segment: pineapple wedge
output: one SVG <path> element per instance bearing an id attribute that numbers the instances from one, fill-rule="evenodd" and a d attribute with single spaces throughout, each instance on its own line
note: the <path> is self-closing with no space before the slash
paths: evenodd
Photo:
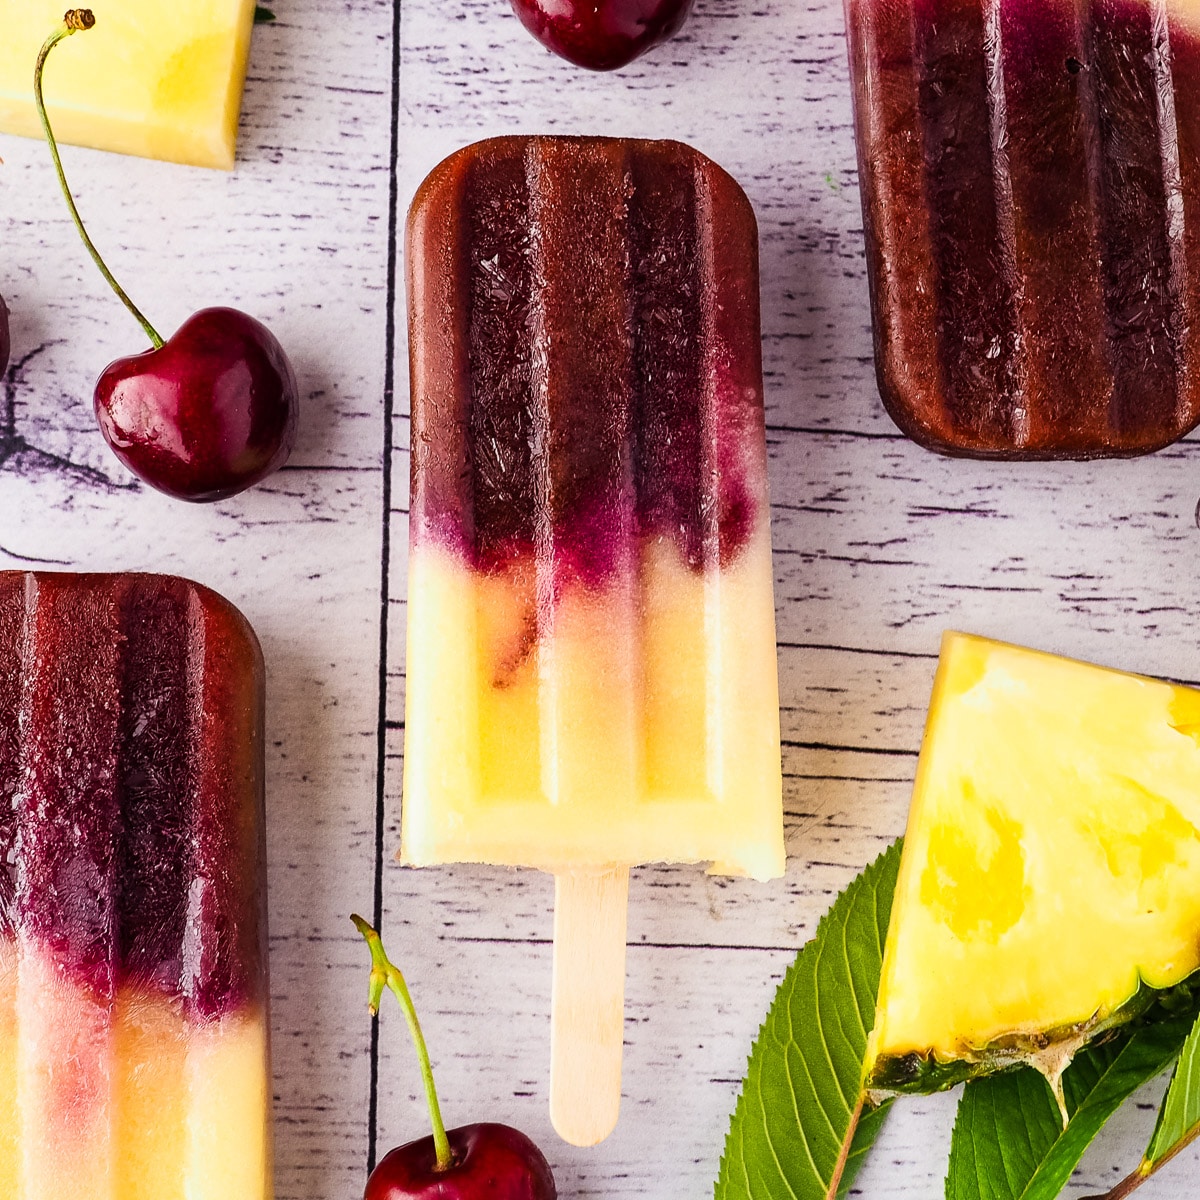
<path id="1" fill-rule="evenodd" d="M 252 0 L 93 0 L 96 28 L 67 38 L 47 61 L 44 80 L 46 104 L 56 137 L 63 142 L 201 166 L 232 169 L 239 113 L 255 7 Z M 42 137 L 33 101 L 32 74 L 40 46 L 63 19 L 65 0 L 0 0 L 0 131 Z"/>
<path id="2" fill-rule="evenodd" d="M 966 635 L 948 632 L 944 639 L 919 763 L 884 958 L 875 1027 L 868 1044 L 866 1086 L 877 1092 L 928 1091 L 1019 1062 L 1039 1067 L 1059 1095 L 1059 1078 L 1075 1051 L 1101 1031 L 1136 1015 L 1200 968 L 1200 691 Z"/>

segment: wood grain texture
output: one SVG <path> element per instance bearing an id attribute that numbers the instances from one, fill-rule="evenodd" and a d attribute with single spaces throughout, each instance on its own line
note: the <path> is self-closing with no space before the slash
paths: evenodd
<path id="1" fill-rule="evenodd" d="M 0 565 L 175 570 L 216 587 L 244 608 L 263 640 L 269 668 L 269 838 L 279 1200 L 359 1195 L 369 1146 L 370 1030 L 365 1011 L 366 955 L 346 916 L 372 904 L 376 857 L 376 771 L 383 745 L 382 897 L 389 950 L 407 968 L 433 1053 L 447 1121 L 510 1120 L 547 1149 L 564 1197 L 681 1199 L 709 1194 L 746 1054 L 781 974 L 839 889 L 902 829 L 940 633 L 950 625 L 1173 678 L 1200 681 L 1196 624 L 1200 440 L 1133 463 L 1035 465 L 946 462 L 905 442 L 883 412 L 875 391 L 841 8 L 837 0 L 701 0 L 681 37 L 617 75 L 589 76 L 545 54 L 499 0 L 277 0 L 278 23 L 255 31 L 237 171 L 229 176 L 66 149 L 63 157 L 93 235 L 146 313 L 168 330 L 202 304 L 234 302 L 268 322 L 294 357 L 305 402 L 299 443 L 290 467 L 246 496 L 207 508 L 181 506 L 132 483 L 99 442 L 90 411 L 91 382 L 104 362 L 139 346 L 138 330 L 106 292 L 71 231 L 41 145 L 0 137 L 0 288 L 13 310 L 14 363 L 0 389 Z M 641 867 L 631 876 L 623 1113 L 615 1135 L 596 1149 L 576 1151 L 553 1136 L 547 1111 L 553 886 L 549 876 L 483 867 L 407 870 L 396 865 L 403 738 L 407 404 L 402 298 L 388 269 L 392 186 L 400 216 L 426 171 L 463 143 L 504 132 L 594 132 L 682 138 L 715 157 L 746 186 L 760 221 L 789 869 L 769 886 L 710 877 L 693 868 Z M 854 1190 L 875 1200 L 940 1195 L 954 1101 L 938 1097 L 900 1105 Z M 379 1042 L 378 1143 L 382 1149 L 425 1131 L 415 1065 L 399 1015 L 386 1009 Z M 1150 1136 L 1154 1095 L 1120 1112 L 1071 1183 L 1071 1195 L 1099 1191 L 1129 1170 Z M 1148 1200 L 1181 1196 L 1200 1181 L 1200 1151 L 1192 1151 L 1142 1190 Z M 397 157 L 391 157 L 393 83 L 398 82 Z M 391 71 L 397 15 L 400 75 Z"/>

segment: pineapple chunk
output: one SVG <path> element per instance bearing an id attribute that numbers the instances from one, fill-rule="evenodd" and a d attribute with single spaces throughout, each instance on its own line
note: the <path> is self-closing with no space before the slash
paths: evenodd
<path id="1" fill-rule="evenodd" d="M 56 138 L 63 142 L 195 165 L 232 169 L 239 111 L 255 8 L 254 0 L 190 0 L 183 5 L 166 0 L 94 0 L 95 28 L 65 39 L 47 60 L 43 91 Z M 42 136 L 33 101 L 32 76 L 39 47 L 63 19 L 64 0 L 0 0 L 0 131 L 38 137 Z"/>
<path id="2" fill-rule="evenodd" d="M 1098 1032 L 1142 1010 L 1158 993 L 1179 984 L 1200 967 L 1200 691 L 969 636 L 948 632 L 943 643 L 919 764 L 885 953 L 875 1026 L 868 1049 L 867 1083 L 881 1090 L 927 1090 L 1021 1061 L 1038 1066 L 1054 1086 L 1073 1053 Z"/>

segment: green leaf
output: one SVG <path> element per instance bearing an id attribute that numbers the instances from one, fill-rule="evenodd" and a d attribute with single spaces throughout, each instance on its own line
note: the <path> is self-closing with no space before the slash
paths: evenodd
<path id="1" fill-rule="evenodd" d="M 274 11 L 262 5 L 257 5 L 255 9 L 254 18 L 254 24 L 258 24 L 271 23 L 276 21 L 276 15 Z"/>
<path id="2" fill-rule="evenodd" d="M 1155 1130 L 1143 1160 L 1142 1171 L 1146 1175 L 1200 1134 L 1200 1017 L 1198 1017 L 1186 1039 L 1160 1111 Z"/>
<path id="3" fill-rule="evenodd" d="M 958 1108 L 945 1191 L 946 1200 L 1051 1200 L 1059 1195 L 1083 1153 L 1103 1125 L 1127 1097 L 1170 1064 L 1187 1035 L 1191 1023 L 1189 1015 L 1175 1015 L 1116 1033 L 1111 1039 L 1080 1051 L 1062 1078 L 1069 1119 L 1065 1129 L 1051 1090 L 1042 1075 L 1029 1067 L 973 1081 L 966 1086 Z"/>
<path id="4" fill-rule="evenodd" d="M 754 1046 L 728 1134 L 715 1191 L 715 1200 L 826 1200 L 849 1138 L 853 1138 L 837 1195 L 844 1195 L 886 1115 L 886 1105 L 867 1111 L 862 1097 L 862 1075 L 868 1034 L 873 1024 L 885 942 L 902 846 L 898 841 L 848 886 L 819 925 L 815 937 L 801 951 L 781 983 Z"/>

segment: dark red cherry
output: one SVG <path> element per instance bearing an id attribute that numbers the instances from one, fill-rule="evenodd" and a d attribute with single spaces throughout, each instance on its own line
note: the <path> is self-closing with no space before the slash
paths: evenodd
<path id="1" fill-rule="evenodd" d="M 8 310 L 2 297 L 0 297 L 0 377 L 2 377 L 7 369 L 9 361 L 11 348 Z"/>
<path id="2" fill-rule="evenodd" d="M 231 496 L 262 480 L 285 462 L 295 441 L 299 398 L 294 373 L 280 344 L 265 326 L 244 313 L 228 308 L 209 308 L 194 314 L 159 348 L 116 360 L 105 369 L 95 387 L 94 406 L 102 434 L 119 459 L 146 483 L 174 497 L 194 501 L 212 501 Z"/>
<path id="3" fill-rule="evenodd" d="M 422 1074 L 433 1134 L 390 1151 L 369 1175 L 363 1200 L 556 1200 L 556 1187 L 547 1161 L 530 1138 L 510 1126 L 481 1122 L 446 1132 L 440 1110 L 429 1055 L 406 981 L 400 971 L 388 958 L 378 932 L 356 913 L 350 918 L 370 948 L 372 963 L 369 985 L 369 1010 L 376 1017 L 384 987 L 391 991 L 404 1010 Z"/>
<path id="4" fill-rule="evenodd" d="M 94 388 L 94 409 L 103 435 L 119 459 L 148 484 L 174 497 L 194 501 L 211 501 L 234 495 L 266 477 L 285 462 L 294 443 L 298 409 L 297 385 L 291 365 L 275 337 L 260 322 L 232 308 L 211 308 L 194 314 L 165 342 L 117 282 L 86 231 L 67 183 L 44 101 L 42 79 L 46 58 L 63 39 L 95 27 L 95 17 L 89 9 L 70 9 L 40 47 L 33 75 L 34 101 L 72 220 L 98 269 L 151 341 L 152 350 L 116 360 L 105 369 Z"/>
<path id="5" fill-rule="evenodd" d="M 692 6 L 692 0 L 510 0 L 512 7 L 526 28 L 548 48 L 577 65 L 596 70 L 609 70 L 621 67 L 655 45 L 673 36 L 683 24 Z"/>
<path id="6" fill-rule="evenodd" d="M 392 1150 L 380 1161 L 368 1180 L 363 1200 L 556 1200 L 557 1192 L 548 1162 L 528 1136 L 509 1126 L 481 1122 L 448 1131 L 453 1163 L 444 1170 L 437 1167 L 433 1136 L 426 1137 Z"/>

